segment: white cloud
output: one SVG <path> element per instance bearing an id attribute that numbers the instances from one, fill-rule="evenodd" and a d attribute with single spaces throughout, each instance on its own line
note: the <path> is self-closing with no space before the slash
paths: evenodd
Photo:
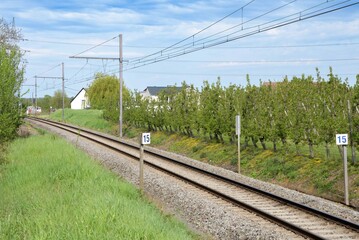
<path id="1" fill-rule="evenodd" d="M 148 47 L 166 47 L 194 34 L 249 1 L 236 2 L 225 0 L 192 1 L 154 0 L 131 1 L 118 0 L 84 1 L 86 0 L 41 1 L 3 0 L 0 9 L 8 20 L 15 16 L 18 27 L 23 28 L 24 37 L 33 40 L 39 40 L 44 42 L 21 42 L 22 47 L 32 51 L 25 56 L 29 62 L 28 75 L 32 76 L 62 62 L 66 64 L 66 75 L 71 76 L 85 64 L 85 60 L 67 58 L 92 46 L 86 45 L 56 44 L 54 42 L 71 42 L 96 45 L 121 33 L 123 34 L 124 45 L 140 45 L 144 48 L 125 48 L 124 58 L 132 58 L 150 54 L 161 49 Z M 159 72 L 165 70 L 173 75 L 148 74 L 145 78 L 148 84 L 153 80 L 160 84 L 173 84 L 177 81 L 203 81 L 201 74 L 224 75 L 228 73 L 240 74 L 287 74 L 312 72 L 318 65 L 323 72 L 330 65 L 342 72 L 353 72 L 358 71 L 354 64 L 331 63 L 268 63 L 263 61 L 294 59 L 313 59 L 341 57 L 348 58 L 359 55 L 358 46 L 351 47 L 313 48 L 242 49 L 218 49 L 214 48 L 186 55 L 187 59 L 224 61 L 220 63 L 179 63 L 163 62 L 145 67 L 140 71 Z M 359 37 L 359 16 L 352 11 L 347 14 L 339 12 L 307 20 L 238 40 L 219 47 L 236 46 L 247 46 L 290 45 L 343 42 L 355 42 Z M 256 1 L 244 9 L 244 20 L 254 17 L 284 3 L 283 1 Z M 245 26 L 251 26 L 281 17 L 285 14 L 295 13 L 307 7 L 301 4 L 313 5 L 316 3 L 297 1 L 283 11 L 279 11 L 249 23 Z M 195 37 L 196 40 L 221 31 L 242 22 L 240 11 L 229 18 Z M 118 56 L 118 39 L 107 43 L 113 47 L 106 46 L 94 49 L 83 55 L 92 56 Z M 125 78 L 130 88 L 142 89 L 144 82 L 143 76 L 137 76 L 130 71 L 125 73 Z M 86 76 L 104 67 L 101 61 L 92 61 L 86 68 Z M 183 76 L 175 76 L 180 71 Z M 112 64 L 108 61 L 106 69 Z"/>
<path id="2" fill-rule="evenodd" d="M 17 12 L 17 17 L 26 20 L 30 21 L 34 23 L 47 24 L 58 24 L 66 22 L 73 22 L 79 24 L 87 24 L 93 26 L 104 26 L 108 27 L 108 25 L 129 24 L 141 24 L 144 18 L 141 14 L 125 9 L 121 9 L 111 8 L 105 11 L 100 11 L 92 9 L 85 9 L 81 11 L 65 11 L 51 10 L 43 8 L 31 8 L 33 9 L 28 9 L 22 12 Z"/>

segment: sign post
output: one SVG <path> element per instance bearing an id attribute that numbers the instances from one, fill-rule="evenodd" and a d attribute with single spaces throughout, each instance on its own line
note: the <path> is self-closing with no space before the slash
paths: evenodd
<path id="1" fill-rule="evenodd" d="M 346 147 L 348 144 L 348 134 L 336 134 L 336 143 L 338 146 L 342 146 L 343 150 L 343 156 L 344 174 L 344 185 L 345 203 L 347 205 L 349 205 L 349 199 L 348 182 L 348 178 L 347 159 L 347 147 Z"/>
<path id="2" fill-rule="evenodd" d="M 143 133 L 141 134 L 140 145 L 140 172 L 139 176 L 140 178 L 140 188 L 142 192 L 144 189 L 144 145 L 149 144 L 150 144 L 150 133 Z"/>
<path id="3" fill-rule="evenodd" d="M 238 173 L 240 173 L 240 115 L 237 115 L 236 118 L 236 134 L 238 137 L 237 136 L 238 140 Z"/>

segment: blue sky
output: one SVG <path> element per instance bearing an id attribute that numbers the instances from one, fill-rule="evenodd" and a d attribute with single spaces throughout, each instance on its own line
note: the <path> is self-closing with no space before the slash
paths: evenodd
<path id="1" fill-rule="evenodd" d="M 81 88 L 90 85 L 96 71 L 118 75 L 118 61 L 71 59 L 69 57 L 123 33 L 124 59 L 130 61 L 160 50 L 194 34 L 227 15 L 247 4 L 243 9 L 196 36 L 192 40 L 198 40 L 242 23 L 244 29 L 259 25 L 263 26 L 271 21 L 295 14 L 317 4 L 324 4 L 314 10 L 342 2 L 338 0 L 324 1 L 301 0 L 271 1 L 260 0 L 232 1 L 219 0 L 199 1 L 177 1 L 167 0 L 143 1 L 109 0 L 95 1 L 73 0 L 52 1 L 32 0 L 2 0 L 0 6 L 0 16 L 9 22 L 14 18 L 17 27 L 22 29 L 25 41 L 20 42 L 21 49 L 26 50 L 25 58 L 27 62 L 25 86 L 34 84 L 34 76 L 61 76 L 60 63 L 65 62 L 65 85 L 68 96 L 74 96 Z M 351 7 L 247 37 L 168 60 L 129 70 L 125 70 L 123 74 L 126 86 L 141 91 L 150 86 L 180 85 L 183 80 L 200 88 L 204 80 L 214 83 L 219 76 L 223 85 L 233 84 L 246 85 L 246 74 L 249 74 L 252 84 L 259 84 L 259 81 L 281 81 L 285 75 L 289 76 L 305 74 L 315 76 L 315 68 L 318 67 L 324 78 L 328 73 L 330 65 L 342 79 L 348 78 L 350 84 L 355 84 L 355 75 L 359 73 L 359 4 Z M 118 57 L 118 38 L 79 56 L 106 57 Z M 39 79 L 38 96 L 53 95 L 54 91 L 61 88 L 60 80 Z M 27 98 L 34 92 L 33 87 L 24 86 L 23 93 L 30 89 Z M 237 36 L 243 33 L 239 26 Z M 346 5 L 359 1 L 346 1 Z M 131 67 L 125 63 L 124 69 Z"/>

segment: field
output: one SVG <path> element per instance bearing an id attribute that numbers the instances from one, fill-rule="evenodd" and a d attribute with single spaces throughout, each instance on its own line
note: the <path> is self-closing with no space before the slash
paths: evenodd
<path id="1" fill-rule="evenodd" d="M 343 177 L 343 165 L 337 148 L 334 144 L 330 146 L 331 157 L 326 159 L 324 146 L 320 145 L 315 146 L 315 158 L 310 158 L 308 154 L 308 146 L 304 144 L 299 144 L 297 150 L 293 144 L 288 144 L 288 149 L 275 152 L 271 150 L 271 143 L 267 143 L 268 150 L 262 150 L 251 145 L 241 152 L 241 174 L 277 184 L 303 192 L 340 202 L 344 202 Z M 195 159 L 232 170 L 236 172 L 237 158 L 237 148 L 236 144 L 225 144 L 219 143 L 204 137 L 198 137 L 194 138 L 188 136 L 157 131 L 152 133 L 151 145 L 163 149 L 179 153 Z M 350 164 L 350 156 L 352 155 L 348 153 L 348 161 L 350 193 L 350 204 L 359 209 L 359 164 L 354 165 Z M 86 118 L 87 122 L 97 122 L 101 115 L 93 109 L 94 112 L 86 110 L 72 110 L 70 115 L 65 118 L 67 122 L 71 122 L 83 126 L 90 127 L 81 123 L 81 118 Z M 144 132 L 148 130 L 125 126 L 124 131 L 125 137 L 136 139 L 140 132 Z M 105 131 L 115 133 L 114 129 L 118 128 L 117 124 L 114 124 Z M 97 125 L 93 129 L 100 129 Z M 245 139 L 241 139 L 242 145 Z M 298 149 L 300 154 L 296 154 Z"/>
<path id="2" fill-rule="evenodd" d="M 138 189 L 120 179 L 116 175 L 105 169 L 82 152 L 60 138 L 56 136 L 42 132 L 42 134 L 16 140 L 8 147 L 6 157 L 0 164 L 0 239 L 157 239 L 198 239 L 198 236 L 190 232 L 183 224 L 169 216 L 165 216 L 142 196 Z"/>

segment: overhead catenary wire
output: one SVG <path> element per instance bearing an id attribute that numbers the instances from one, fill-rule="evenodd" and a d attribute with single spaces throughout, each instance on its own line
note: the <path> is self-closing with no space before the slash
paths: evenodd
<path id="1" fill-rule="evenodd" d="M 347 43 L 349 44 L 343 43 L 330 43 L 328 44 L 312 44 L 309 46 L 318 47 L 316 46 L 320 46 L 349 45 L 354 45 L 359 44 L 359 43 Z M 103 43 L 99 44 L 76 55 L 75 56 L 79 55 L 87 51 L 89 51 L 93 49 L 98 46 L 105 46 L 105 42 L 106 43 L 116 38 L 115 36 L 114 38 L 110 39 Z M 353 60 L 346 59 L 348 60 L 341 59 L 343 60 L 336 59 L 338 60 L 330 59 L 317 59 L 315 60 L 310 60 L 313 61 L 356 61 L 355 59 Z M 278 48 L 285 47 L 306 47 L 306 45 L 293 45 L 291 46 L 263 46 L 263 48 L 274 47 L 280 47 Z M 70 79 L 67 81 L 71 81 L 70 85 L 74 85 L 79 83 L 77 78 L 75 79 L 76 76 L 72 78 L 74 79 Z M 179 48 L 178 45 L 172 48 L 174 49 L 178 49 L 182 50 L 178 53 L 184 54 L 183 55 L 191 52 L 189 51 L 188 53 L 185 49 L 185 53 L 183 51 L 183 49 Z M 275 62 L 277 61 L 253 61 L 252 63 L 258 62 L 261 63 L 266 63 Z M 155 62 L 167 60 L 168 59 L 156 59 L 156 61 L 151 62 L 155 64 Z M 89 81 L 93 80 L 93 75 L 95 74 L 92 74 L 92 78 L 89 77 L 89 79 L 84 79 L 85 81 Z M 223 43 L 219 43 L 218 45 L 210 46 L 206 46 L 206 48 L 212 47 L 214 48 L 219 45 Z M 168 55 L 169 59 L 176 57 L 176 55 Z M 236 46 L 232 48 L 245 48 L 245 46 Z M 259 46 L 254 46 L 252 47 L 248 46 L 248 48 L 262 48 Z M 109 69 L 111 70 L 105 72 L 111 72 L 115 73 L 119 71 L 113 70 Z M 260 29 L 261 31 L 260 32 L 264 31 L 266 26 L 267 25 L 263 24 L 263 29 L 264 30 Z M 342 4 L 350 1 L 343 1 L 337 4 Z M 332 1 L 328 1 L 321 3 L 324 4 L 328 2 L 332 2 L 333 0 Z M 127 65 L 131 67 L 131 62 L 127 64 Z M 258 25 L 254 26 L 252 27 L 254 28 L 258 27 Z M 132 68 L 128 68 L 124 70 L 129 70 Z M 317 13 L 325 14 L 324 13 L 318 12 L 317 10 Z M 204 48 L 199 48 L 201 49 L 195 50 L 198 51 Z M 305 60 L 296 60 L 299 61 L 307 61 Z M 144 65 L 152 64 L 151 63 L 150 61 L 149 63 Z M 288 60 L 291 61 L 297 61 L 295 60 Z M 352 5 L 359 3 L 357 2 Z M 140 67 L 139 65 L 135 68 Z M 77 81 L 73 83 L 72 82 L 72 81 Z M 303 15 L 305 17 L 306 17 L 304 13 Z M 283 62 L 287 62 L 289 61 L 285 61 Z M 248 62 L 246 63 L 250 63 L 252 62 Z M 330 6 L 331 7 L 334 5 Z M 324 9 L 326 8 L 321 8 Z M 257 28 L 256 31 L 258 30 Z M 230 48 L 232 47 L 227 47 Z M 173 61 L 175 60 L 170 60 Z"/>
<path id="2" fill-rule="evenodd" d="M 226 49 L 245 48 L 259 48 L 257 49 L 266 48 L 292 48 L 313 47 L 317 47 L 338 46 L 346 46 L 359 45 L 359 42 L 338 42 L 336 43 L 319 43 L 307 44 L 285 45 L 275 45 L 253 46 L 229 46 L 213 47 L 213 49 Z M 70 42 L 50 41 L 34 40 L 30 40 L 30 39 L 27 41 L 39 42 L 48 43 L 59 44 L 72 45 L 93 46 L 93 44 L 84 43 Z M 164 46 L 156 46 L 136 45 L 124 45 L 124 48 L 134 48 L 155 49 L 162 49 L 166 47 Z M 101 46 L 110 47 L 114 47 L 118 48 L 118 45 L 107 45 L 105 44 Z M 33 52 L 37 52 L 35 51 L 30 51 Z"/>
<path id="3" fill-rule="evenodd" d="M 200 42 L 204 40 L 209 39 L 215 36 L 217 36 L 221 34 L 236 28 L 241 27 L 241 29 L 237 32 L 243 31 L 245 30 L 244 25 L 245 24 L 246 24 L 262 17 L 274 12 L 287 6 L 297 1 L 298 0 L 293 0 L 280 6 L 264 13 L 260 15 L 250 19 L 244 22 L 242 21 L 241 23 L 231 27 L 223 30 L 216 33 L 200 39 L 197 39 L 197 40 L 178 47 L 180 49 L 186 47 L 190 47 L 196 45 Z M 165 49 L 162 53 L 162 54 L 166 52 L 166 50 Z"/>
<path id="4" fill-rule="evenodd" d="M 197 76 L 207 76 L 224 77 L 222 76 L 231 77 L 244 77 L 248 75 L 250 76 L 248 77 L 275 77 L 296 76 L 300 76 L 304 73 L 299 73 L 285 74 L 287 73 L 279 74 L 281 73 L 269 74 L 265 73 L 261 74 L 257 74 L 239 73 L 223 73 L 219 74 L 209 73 L 197 73 L 185 72 L 187 73 L 179 72 L 169 72 L 149 71 L 142 71 L 134 70 L 133 72 L 137 74 L 149 74 L 166 75 L 170 75 Z M 338 75 L 345 76 L 355 76 L 359 74 L 355 73 L 337 73 Z"/>
<path id="5" fill-rule="evenodd" d="M 117 38 L 119 36 L 116 36 L 103 42 L 98 44 L 83 51 L 79 53 L 72 56 L 72 57 L 76 57 L 84 53 L 89 51 L 102 45 L 113 40 Z"/>
<path id="6" fill-rule="evenodd" d="M 126 68 L 125 71 L 162 61 L 187 54 L 193 52 L 212 47 L 243 38 L 256 34 L 267 31 L 311 18 L 312 18 L 335 11 L 345 8 L 353 6 L 359 3 L 359 2 L 355 2 L 350 4 L 343 5 L 349 1 L 343 1 L 338 3 L 313 11 L 303 14 L 303 12 L 312 9 L 316 8 L 319 4 L 317 4 L 311 8 L 307 8 L 306 10 L 298 12 L 294 14 L 289 14 L 288 16 L 280 18 L 279 19 L 285 19 L 285 20 L 278 22 L 278 19 L 270 21 L 265 23 L 257 25 L 251 27 L 252 31 L 249 31 L 240 35 L 231 36 L 233 34 L 229 34 L 215 40 L 211 40 L 193 45 L 193 43 L 191 47 L 186 47 L 179 50 L 175 49 L 175 50 L 165 55 L 159 53 L 162 51 L 157 52 L 157 57 L 153 54 L 154 58 L 146 59 L 148 55 L 143 58 L 136 59 L 130 61 L 131 67 Z M 322 3 L 324 4 L 328 3 L 332 1 L 326 1 Z M 249 28 L 245 28 L 248 30 Z M 274 24 L 267 24 L 272 23 Z"/>
<path id="7" fill-rule="evenodd" d="M 296 22 L 301 21 L 307 18 L 307 14 L 303 16 L 302 12 L 308 11 L 309 9 L 313 9 L 323 4 L 322 3 L 293 14 L 287 16 L 258 25 L 251 26 L 221 37 L 204 42 L 200 42 L 196 41 L 196 44 L 191 43 L 185 44 L 187 45 L 182 46 L 183 48 L 172 52 L 166 55 L 162 54 L 154 59 L 140 59 L 140 62 L 152 62 L 152 61 L 156 62 L 166 60 L 175 57 L 190 53 L 196 51 L 211 47 L 246 37 L 263 32 L 287 25 Z M 263 27 L 270 23 L 276 22 L 279 20 L 287 19 L 288 17 L 292 17 L 291 19 L 284 21 L 278 23 L 278 24 L 270 25 L 267 27 Z M 243 34 L 235 37 L 230 37 L 234 34 L 246 30 L 250 30 L 253 29 L 252 31 Z M 338 4 L 342 4 L 349 1 L 347 0 Z M 204 41 L 209 38 L 203 38 Z M 329 7 L 339 5 L 336 4 Z M 324 2 L 324 3 L 328 3 L 328 1 Z M 272 13 L 272 10 L 268 11 Z M 327 9 L 327 7 L 322 9 Z M 319 10 L 316 10 L 315 13 Z M 213 36 L 217 34 L 211 35 Z"/>
<path id="8" fill-rule="evenodd" d="M 69 79 L 73 79 L 75 77 L 88 65 L 88 61 L 86 61 L 86 62 L 74 75 L 69 78 Z"/>
<path id="9" fill-rule="evenodd" d="M 56 68 L 61 66 L 61 64 L 62 63 L 58 64 L 41 73 L 37 75 L 42 75 L 51 71 Z"/>
<path id="10" fill-rule="evenodd" d="M 236 28 L 241 27 L 242 27 L 241 29 L 231 33 L 225 36 L 230 36 L 242 31 L 260 27 L 261 26 L 267 24 L 268 24 L 286 19 L 290 17 L 296 16 L 299 14 L 297 13 L 296 13 L 280 18 L 270 21 L 264 24 L 259 25 L 255 25 L 251 27 L 245 28 L 244 29 L 242 25 L 248 23 L 274 12 L 285 7 L 286 7 L 296 1 L 294 1 L 294 0 L 290 2 L 282 5 L 269 11 L 265 12 L 265 13 L 255 17 L 243 23 L 232 26 L 233 27 L 228 28 L 217 33 L 198 40 L 195 42 L 199 42 L 204 40 L 209 39 L 212 37 L 217 36 L 222 33 L 224 33 Z M 320 4 L 313 6 L 302 11 L 300 13 L 310 10 L 327 3 L 336 0 L 331 0 L 329 1 L 320 3 Z M 216 39 L 211 40 L 214 41 L 218 39 Z M 189 45 L 188 43 L 187 46 Z"/>
<path id="11" fill-rule="evenodd" d="M 143 59 L 159 54 L 161 54 L 166 51 L 175 47 L 176 46 L 189 39 L 192 39 L 197 35 L 212 27 L 217 24 L 221 22 L 227 18 L 231 16 L 239 11 L 241 11 L 247 6 L 254 2 L 256 0 L 253 0 L 248 3 L 244 5 L 227 15 L 212 23 L 208 26 L 204 28 L 192 35 L 171 45 L 167 47 L 162 50 L 151 54 L 143 57 L 140 59 L 144 58 Z M 297 0 L 293 0 L 295 1 Z"/>
<path id="12" fill-rule="evenodd" d="M 174 62 L 195 63 L 256 63 L 260 64 L 265 63 L 285 63 L 289 62 L 293 63 L 302 62 L 322 62 L 341 61 L 359 61 L 359 58 L 341 58 L 339 59 L 298 59 L 278 60 L 242 60 L 244 61 L 236 60 L 222 60 L 224 61 L 218 60 L 191 60 L 187 59 L 179 60 L 169 60 L 167 61 Z"/>
<path id="13" fill-rule="evenodd" d="M 182 51 L 184 47 L 197 45 L 198 42 L 220 34 L 221 33 L 225 32 L 237 27 L 241 26 L 243 28 L 240 30 L 244 30 L 243 25 L 266 15 L 284 7 L 296 1 L 297 0 L 293 0 L 293 1 L 284 4 L 279 7 L 272 9 L 271 10 L 259 15 L 252 18 L 244 22 L 242 21 L 241 23 L 216 33 L 201 39 L 196 40 L 191 42 L 184 45 L 179 46 L 175 48 L 176 50 L 180 49 L 180 51 Z M 138 61 L 142 61 L 147 58 L 154 55 L 159 54 L 163 55 L 163 53 L 167 52 L 175 46 L 179 45 L 179 44 L 184 42 L 189 39 L 194 39 L 192 38 L 207 29 L 209 28 L 207 27 L 206 27 L 195 34 L 180 41 L 170 46 L 165 48 L 162 50 L 146 56 L 141 57 L 137 59 L 132 60 L 132 62 Z M 209 25 L 214 27 L 214 24 Z M 214 22 L 217 24 L 219 21 Z"/>

